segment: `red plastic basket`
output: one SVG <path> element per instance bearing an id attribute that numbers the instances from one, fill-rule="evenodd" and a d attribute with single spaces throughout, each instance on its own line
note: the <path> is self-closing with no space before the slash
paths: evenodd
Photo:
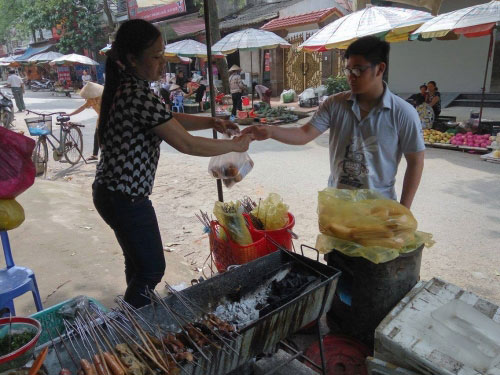
<path id="1" fill-rule="evenodd" d="M 295 224 L 295 220 L 294 216 L 290 213 L 288 213 L 288 224 L 284 228 L 276 230 L 261 230 L 257 229 L 253 226 L 252 222 L 247 214 L 243 214 L 246 216 L 249 227 L 250 232 L 252 236 L 257 235 L 268 236 L 274 241 L 266 241 L 269 248 L 269 252 L 275 251 L 278 249 L 277 245 L 272 242 L 274 242 L 278 244 L 282 247 L 290 251 L 293 251 L 292 236 L 290 232 L 293 228 Z"/>
<path id="2" fill-rule="evenodd" d="M 230 265 L 239 265 L 247 263 L 258 258 L 266 255 L 272 252 L 263 234 L 254 232 L 255 233 L 250 232 L 254 242 L 250 245 L 242 246 L 230 240 L 227 230 L 216 221 L 212 221 L 210 225 L 211 230 L 209 234 L 210 246 L 211 253 L 213 254 L 214 262 L 216 267 L 219 272 L 225 272 Z M 220 239 L 220 235 L 223 231 L 227 240 Z"/>

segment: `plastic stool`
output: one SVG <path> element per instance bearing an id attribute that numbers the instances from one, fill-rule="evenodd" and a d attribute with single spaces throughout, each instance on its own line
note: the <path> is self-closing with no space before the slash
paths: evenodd
<path id="1" fill-rule="evenodd" d="M 11 315 L 15 315 L 15 312 L 13 300 L 27 292 L 31 291 L 32 292 L 37 311 L 43 310 L 42 304 L 34 273 L 31 269 L 24 267 L 15 265 L 12 256 L 8 235 L 6 231 L 0 231 L 1 240 L 3 248 L 7 268 L 0 269 L 0 308 L 9 307 Z"/>

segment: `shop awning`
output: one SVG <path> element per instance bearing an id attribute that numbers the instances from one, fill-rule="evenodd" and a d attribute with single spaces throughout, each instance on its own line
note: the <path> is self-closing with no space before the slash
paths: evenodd
<path id="1" fill-rule="evenodd" d="M 35 55 L 46 51 L 55 45 L 52 44 L 41 47 L 34 48 L 32 47 L 28 47 L 28 48 L 24 53 L 24 54 L 20 56 L 15 59 L 17 62 L 21 62 L 26 61 L 31 57 Z"/>
<path id="2" fill-rule="evenodd" d="M 168 42 L 192 35 L 200 32 L 205 30 L 204 17 L 199 17 L 197 13 L 195 14 L 191 14 L 186 16 L 178 17 L 174 19 L 159 22 L 154 24 L 159 27 L 162 33 Z"/>
<path id="3" fill-rule="evenodd" d="M 287 29 L 287 28 L 311 24 L 318 24 L 335 15 L 339 17 L 343 16 L 342 12 L 338 8 L 332 7 L 299 15 L 281 18 L 274 19 L 262 26 L 261 29 L 269 31 L 280 30 Z"/>

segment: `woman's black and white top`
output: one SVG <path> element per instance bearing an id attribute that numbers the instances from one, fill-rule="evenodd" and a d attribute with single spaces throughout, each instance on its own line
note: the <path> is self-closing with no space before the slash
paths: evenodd
<path id="1" fill-rule="evenodd" d="M 161 101 L 150 89 L 148 81 L 141 80 L 129 74 L 123 74 L 121 83 L 115 95 L 109 114 L 108 122 L 101 145 L 101 157 L 97 166 L 96 177 L 96 182 L 105 186 L 111 191 L 119 191 L 131 196 L 147 196 L 151 194 L 160 153 L 160 145 L 163 140 L 153 132 L 153 128 L 171 119 L 172 115 Z"/>

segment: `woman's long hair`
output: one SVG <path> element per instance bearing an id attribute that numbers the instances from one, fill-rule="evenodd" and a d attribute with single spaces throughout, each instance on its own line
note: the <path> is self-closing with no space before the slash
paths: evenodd
<path id="1" fill-rule="evenodd" d="M 131 68 L 127 56 L 130 55 L 140 58 L 145 49 L 151 47 L 160 35 L 160 31 L 150 23 L 140 19 L 128 21 L 122 24 L 117 32 L 115 40 L 106 60 L 105 79 L 104 91 L 102 96 L 101 107 L 98 123 L 98 134 L 100 143 L 102 144 L 105 132 L 108 126 L 109 114 L 113 101 L 115 95 L 120 83 L 122 72 Z"/>

